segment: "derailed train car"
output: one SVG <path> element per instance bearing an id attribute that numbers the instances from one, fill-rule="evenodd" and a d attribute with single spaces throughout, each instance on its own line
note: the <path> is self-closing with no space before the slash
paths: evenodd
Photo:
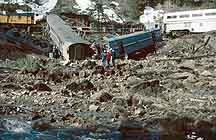
<path id="1" fill-rule="evenodd" d="M 117 57 L 121 57 L 126 56 L 130 59 L 138 59 L 146 57 L 149 53 L 154 52 L 157 46 L 159 46 L 162 40 L 161 35 L 160 29 L 155 29 L 157 30 L 145 32 L 143 31 L 130 34 L 117 37 L 114 37 L 107 39 L 107 43 L 110 48 L 114 49 L 117 55 Z"/>
<path id="2" fill-rule="evenodd" d="M 65 23 L 60 17 L 54 14 L 49 14 L 51 15 L 47 15 L 47 23 L 50 36 L 58 50 L 60 51 L 63 57 L 66 61 L 75 60 L 85 59 L 87 57 L 92 56 L 93 52 L 94 51 L 90 48 L 90 44 L 89 42 L 82 39 L 76 32 L 72 30 L 70 26 Z"/>

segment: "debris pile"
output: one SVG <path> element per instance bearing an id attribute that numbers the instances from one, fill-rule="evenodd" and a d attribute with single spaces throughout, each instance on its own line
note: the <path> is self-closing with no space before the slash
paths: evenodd
<path id="1" fill-rule="evenodd" d="M 206 56 L 204 55 L 210 56 L 215 54 L 216 50 L 214 46 L 216 40 L 215 39 L 216 37 L 214 32 L 210 33 L 206 33 L 200 34 L 187 35 L 173 40 L 168 40 L 167 45 L 166 44 L 165 48 L 161 49 L 160 54 L 164 55 L 165 58 L 165 56 L 174 58 L 177 57 L 191 57 Z"/>
<path id="2" fill-rule="evenodd" d="M 1 32 L 0 35 L 0 41 L 1 39 L 0 46 L 0 53 L 5 55 L 0 55 L 1 60 L 9 59 L 14 60 L 15 60 L 18 58 L 22 58 L 26 56 L 28 54 L 33 54 L 42 55 L 46 54 L 50 51 L 51 47 L 51 44 L 48 42 L 49 40 L 42 38 L 39 36 L 35 36 L 35 37 L 27 35 L 18 30 L 14 28 L 5 32 Z M 35 40 L 40 40 L 41 43 L 39 44 L 35 44 Z"/>
<path id="3" fill-rule="evenodd" d="M 2 105 L 0 105 L 2 115 L 9 115 L 22 117 L 27 120 L 30 118 L 35 118 L 32 112 L 37 112 L 39 118 L 45 118 L 54 126 L 63 126 L 67 125 L 76 126 L 80 126 L 88 124 L 103 125 L 107 127 L 115 126 L 120 120 L 135 120 L 143 122 L 153 121 L 154 122 L 163 122 L 162 119 L 168 119 L 175 120 L 181 118 L 190 118 L 197 121 L 203 120 L 208 122 L 215 118 L 215 111 L 216 97 L 215 93 L 216 85 L 216 73 L 215 69 L 216 63 L 214 43 L 215 41 L 215 34 L 210 34 L 192 35 L 167 41 L 167 45 L 159 49 L 156 53 L 143 60 L 136 61 L 132 60 L 118 60 L 116 67 L 112 68 L 108 67 L 104 68 L 98 64 L 99 62 L 92 60 L 79 61 L 75 64 L 67 66 L 60 66 L 51 61 L 44 63 L 47 67 L 36 69 L 26 70 L 0 69 L 0 101 Z M 111 71 L 111 74 L 105 74 Z"/>

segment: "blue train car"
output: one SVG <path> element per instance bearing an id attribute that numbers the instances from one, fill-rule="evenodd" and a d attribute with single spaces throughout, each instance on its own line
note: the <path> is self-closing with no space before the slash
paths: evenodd
<path id="1" fill-rule="evenodd" d="M 147 54 L 154 51 L 156 46 L 160 41 L 161 43 L 161 35 L 160 30 L 155 30 L 151 32 L 145 32 L 143 31 L 117 37 L 115 37 L 107 39 L 108 46 L 113 49 L 115 50 L 117 57 L 129 56 L 128 57 L 128 58 L 135 59 L 137 58 L 138 59 L 141 57 L 146 57 Z"/>

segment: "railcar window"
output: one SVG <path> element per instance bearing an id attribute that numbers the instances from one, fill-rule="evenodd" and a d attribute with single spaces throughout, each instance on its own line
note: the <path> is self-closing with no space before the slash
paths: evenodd
<path id="1" fill-rule="evenodd" d="M 212 12 L 214 13 L 206 13 L 205 15 L 207 16 L 211 16 L 216 15 L 216 12 Z"/>
<path id="2" fill-rule="evenodd" d="M 177 18 L 177 16 L 167 16 L 167 19 L 173 19 Z"/>
<path id="3" fill-rule="evenodd" d="M 192 14 L 192 17 L 197 17 L 204 16 L 202 14 Z"/>
<path id="4" fill-rule="evenodd" d="M 191 15 L 186 14 L 188 15 L 181 15 L 178 17 L 183 18 L 187 18 Z"/>

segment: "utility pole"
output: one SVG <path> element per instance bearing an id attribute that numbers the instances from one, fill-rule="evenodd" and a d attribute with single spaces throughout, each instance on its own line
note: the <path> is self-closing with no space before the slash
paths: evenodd
<path id="1" fill-rule="evenodd" d="M 168 0 L 168 8 L 170 8 L 170 0 Z"/>
<path id="2" fill-rule="evenodd" d="M 112 22 L 111 20 L 112 24 L 112 32 L 114 33 L 115 32 L 114 25 L 114 15 L 112 13 Z"/>
<path id="3" fill-rule="evenodd" d="M 98 0 L 96 3 L 97 17 L 97 30 L 100 31 L 101 29 L 101 21 L 102 23 L 101 19 L 102 20 L 101 16 L 103 16 L 103 4 L 102 0 Z"/>

